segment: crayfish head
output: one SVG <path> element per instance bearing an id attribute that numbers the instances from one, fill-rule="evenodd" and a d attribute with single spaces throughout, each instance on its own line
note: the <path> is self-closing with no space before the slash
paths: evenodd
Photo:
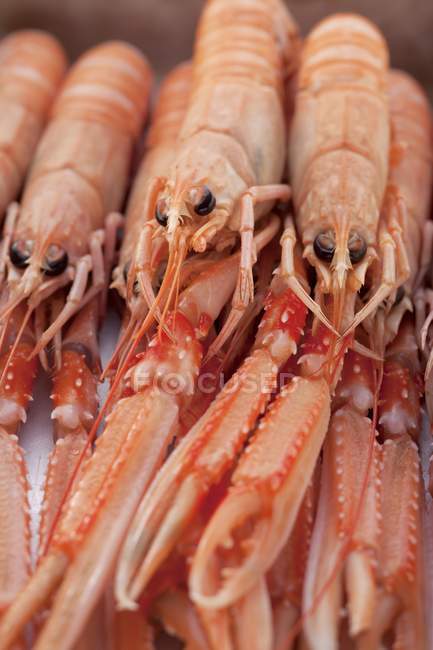
<path id="1" fill-rule="evenodd" d="M 342 310 L 344 306 L 349 274 L 353 270 L 356 276 L 357 265 L 364 260 L 367 250 L 367 245 L 362 235 L 356 231 L 345 229 L 335 229 L 331 227 L 318 233 L 313 241 L 313 250 L 319 266 L 322 270 L 322 276 L 328 277 L 327 289 L 334 297 L 334 326 L 339 328 L 341 324 Z M 358 283 L 355 278 L 352 289 L 356 292 Z"/>
<path id="2" fill-rule="evenodd" d="M 217 134 L 210 135 L 199 132 L 186 141 L 180 144 L 176 155 L 176 159 L 171 167 L 156 199 L 152 214 L 165 233 L 169 240 L 178 229 L 188 233 L 190 248 L 196 252 L 204 252 L 211 241 L 215 247 L 221 243 L 219 234 L 230 218 L 238 218 L 235 207 L 240 197 L 250 185 L 245 176 L 236 173 L 237 163 L 236 152 L 228 152 L 226 139 Z"/>
<path id="3" fill-rule="evenodd" d="M 204 182 L 192 183 L 185 182 L 180 184 L 171 191 L 166 191 L 159 196 L 155 208 L 155 218 L 158 224 L 164 228 L 169 242 L 174 239 L 179 230 L 192 242 L 194 235 L 208 222 L 207 217 L 211 218 L 214 214 L 216 206 L 216 199 L 215 192 Z M 192 244 L 193 249 L 197 247 Z"/>

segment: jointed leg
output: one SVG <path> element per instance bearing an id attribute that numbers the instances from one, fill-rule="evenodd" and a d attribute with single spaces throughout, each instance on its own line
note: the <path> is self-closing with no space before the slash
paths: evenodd
<path id="1" fill-rule="evenodd" d="M 34 326 L 35 332 L 35 338 L 37 342 L 40 339 L 46 326 L 45 305 L 38 305 L 35 310 Z M 39 358 L 42 366 L 45 371 L 49 372 L 49 365 L 46 350 L 42 349 L 39 354 Z"/>
<path id="2" fill-rule="evenodd" d="M 18 217 L 19 209 L 19 204 L 15 202 L 9 205 L 7 211 L 3 231 L 3 239 L 0 254 L 0 284 L 3 282 L 6 269 L 6 264 L 8 257 L 16 222 Z"/>
<path id="3" fill-rule="evenodd" d="M 220 230 L 226 225 L 229 217 L 228 212 L 220 210 L 211 219 L 194 234 L 191 241 L 191 245 L 194 251 L 198 253 L 204 253 L 208 244 L 216 234 Z"/>
<path id="4" fill-rule="evenodd" d="M 62 331 L 60 327 L 56 332 L 53 338 L 54 348 L 54 364 L 56 369 L 59 370 L 62 364 Z M 61 313 L 64 301 L 64 296 L 63 294 L 60 296 L 56 296 L 51 300 L 50 309 L 50 319 L 53 323 L 57 319 L 60 314 Z"/>
<path id="5" fill-rule="evenodd" d="M 373 313 L 398 285 L 397 274 L 397 263 L 396 252 L 397 246 L 390 231 L 383 227 L 379 235 L 379 247 L 381 252 L 382 266 L 382 271 L 380 283 L 376 291 L 367 303 L 358 311 L 353 320 L 343 334 L 345 336 L 354 330 L 368 316 Z"/>
<path id="6" fill-rule="evenodd" d="M 395 210 L 391 210 L 391 214 L 387 228 L 393 238 L 396 248 L 396 272 L 397 276 L 396 281 L 398 287 L 409 279 L 411 273 L 411 269 L 404 241 L 402 235 L 404 223 L 409 223 L 411 219 L 407 211 L 407 207 L 405 201 L 400 197 L 395 198 Z"/>
<path id="7" fill-rule="evenodd" d="M 105 222 L 104 245 L 104 277 L 106 282 L 104 289 L 101 293 L 101 315 L 105 314 L 109 280 L 111 275 L 111 271 L 114 265 L 114 261 L 116 253 L 117 232 L 125 220 L 119 212 L 113 212 L 108 215 Z"/>
<path id="8" fill-rule="evenodd" d="M 153 222 L 149 221 L 144 224 L 140 233 L 140 237 L 136 251 L 135 260 L 128 279 L 128 292 L 127 290 L 128 301 L 132 296 L 134 283 L 136 277 L 139 283 L 141 291 L 149 309 L 150 309 L 154 302 L 156 297 L 152 285 L 152 265 L 151 267 L 153 234 L 155 229 Z"/>
<path id="9" fill-rule="evenodd" d="M 248 306 L 254 298 L 254 292 L 250 301 L 246 302 L 242 300 L 241 293 L 241 286 L 238 280 L 232 301 L 232 307 L 223 327 L 218 335 L 211 345 L 206 356 L 206 360 L 214 356 L 220 350 L 223 345 L 236 329 L 245 313 Z M 256 242 L 259 250 L 272 240 L 279 230 L 280 223 L 278 217 L 274 216 L 269 222 L 256 236 Z M 255 251 L 255 244 L 253 239 L 253 245 Z M 241 266 L 242 264 L 242 251 L 241 253 Z"/>
<path id="10" fill-rule="evenodd" d="M 143 207 L 142 226 L 134 261 L 128 277 L 127 295 L 129 300 L 133 293 L 133 288 L 136 278 L 138 281 L 145 299 L 150 309 L 155 299 L 151 279 L 152 241 L 157 224 L 154 217 L 155 207 L 158 195 L 166 180 L 156 176 L 151 182 L 148 189 Z"/>
<path id="11" fill-rule="evenodd" d="M 252 267 L 256 260 L 256 253 L 254 243 L 254 229 L 255 223 L 254 206 L 259 203 L 278 200 L 287 201 L 290 197 L 290 188 L 283 184 L 251 187 L 241 198 L 240 215 L 241 256 L 237 285 L 232 300 L 232 309 L 222 330 L 209 349 L 208 358 L 217 352 L 234 331 L 247 307 L 254 300 L 254 284 L 252 272 Z M 215 228 L 211 226 L 212 237 L 214 233 Z"/>
<path id="12" fill-rule="evenodd" d="M 285 220 L 283 233 L 281 239 L 281 275 L 287 281 L 288 285 L 295 294 L 325 326 L 338 336 L 340 335 L 334 328 L 323 312 L 319 304 L 314 301 L 308 293 L 300 281 L 296 272 L 294 252 L 297 239 L 292 217 L 288 216 Z"/>
<path id="13" fill-rule="evenodd" d="M 431 259 L 433 247 L 433 223 L 431 220 L 427 220 L 424 225 L 422 232 L 422 242 L 420 259 L 419 270 L 416 278 L 415 285 L 416 288 L 422 285 L 425 276 L 431 265 Z"/>
<path id="14" fill-rule="evenodd" d="M 65 304 L 57 318 L 43 334 L 39 340 L 32 354 L 37 353 L 48 344 L 55 334 L 67 321 L 104 288 L 105 284 L 104 259 L 102 251 L 103 231 L 97 231 L 91 236 L 90 247 L 90 255 L 83 256 L 78 262 L 76 268 L 75 276 Z M 89 276 L 92 271 L 92 285 L 86 292 Z"/>

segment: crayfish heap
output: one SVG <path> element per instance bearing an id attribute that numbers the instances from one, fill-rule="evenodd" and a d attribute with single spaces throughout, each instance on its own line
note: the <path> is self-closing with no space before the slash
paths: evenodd
<path id="1" fill-rule="evenodd" d="M 427 467 L 432 445 L 424 421 L 433 417 L 433 223 L 430 218 L 433 171 L 433 127 L 430 104 L 422 88 L 406 73 L 390 69 L 387 41 L 374 24 L 355 14 L 335 14 L 318 23 L 304 40 L 282 0 L 207 0 L 200 17 L 192 59 L 179 65 L 163 80 L 144 139 L 144 151 L 127 196 L 129 171 L 147 116 L 152 84 L 151 66 L 140 51 L 123 42 L 104 43 L 84 54 L 69 70 L 61 46 L 47 34 L 21 31 L 0 41 L 0 212 L 5 214 L 0 254 L 0 649 L 71 650 L 97 648 L 157 650 L 164 635 L 177 636 L 189 650 L 428 649 L 433 643 L 428 606 L 433 595 L 433 472 Z M 48 463 L 39 527 L 37 559 L 31 558 L 27 468 L 18 430 L 27 417 L 37 374 L 50 372 L 54 445 Z M 98 337 L 110 302 L 120 312 L 121 328 L 110 361 L 101 369 Z M 98 382 L 109 381 L 108 397 L 98 404 Z"/>

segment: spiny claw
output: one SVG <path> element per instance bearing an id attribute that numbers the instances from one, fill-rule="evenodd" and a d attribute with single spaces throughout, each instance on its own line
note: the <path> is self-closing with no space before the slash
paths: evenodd
<path id="1" fill-rule="evenodd" d="M 233 475 L 231 488 L 211 519 L 202 536 L 192 564 L 189 583 L 193 600 L 201 607 L 216 609 L 230 606 L 250 590 L 259 576 L 264 574 L 271 566 L 287 540 L 294 524 L 299 507 L 312 475 L 328 425 L 330 410 L 330 397 L 328 385 L 324 379 L 306 379 L 297 377 L 283 389 L 260 423 L 257 431 Z M 207 578 L 208 567 L 216 560 L 221 542 L 234 532 L 239 543 L 242 537 L 255 541 L 249 553 L 240 559 L 234 558 L 236 564 L 222 562 L 220 569 L 221 577 L 226 566 L 235 568 L 230 577 L 222 578 L 216 589 L 209 589 Z"/>
<path id="2" fill-rule="evenodd" d="M 272 606 L 267 587 L 265 577 L 259 577 L 255 586 L 238 602 L 231 609 L 231 613 L 234 623 L 235 648 L 238 650 L 273 650 L 274 635 L 272 615 Z"/>
<path id="3" fill-rule="evenodd" d="M 18 425 L 21 423 L 25 423 L 27 419 L 27 414 L 25 408 L 11 399 L 0 398 L 0 420 L 1 426 L 8 428 L 10 427 L 16 430 Z"/>
<path id="4" fill-rule="evenodd" d="M 90 369 L 86 354 L 86 347 L 77 345 L 77 349 L 66 348 L 62 352 L 62 361 L 60 369 L 54 376 L 52 397 L 54 406 L 51 417 L 55 422 L 55 434 L 57 438 L 77 430 L 89 431 L 96 415 L 98 403 L 97 390 L 97 370 L 94 366 Z"/>
<path id="5" fill-rule="evenodd" d="M 309 646 L 313 648 L 338 648 L 340 613 L 343 602 L 343 585 L 342 580 L 344 561 L 351 558 L 347 565 L 346 579 L 349 602 L 350 626 L 352 633 L 357 634 L 367 628 L 371 621 L 375 592 L 375 582 L 371 578 L 373 567 L 372 561 L 378 542 L 378 519 L 376 503 L 376 472 L 378 468 L 378 456 L 370 457 L 375 434 L 371 421 L 357 412 L 350 406 L 343 406 L 332 417 L 325 444 L 318 510 L 314 528 L 304 587 L 303 610 L 305 618 L 304 629 Z"/>
<path id="6" fill-rule="evenodd" d="M 161 523 L 150 546 L 147 551 L 145 560 L 131 583 L 129 596 L 126 600 L 118 596 L 118 603 L 120 608 L 131 609 L 137 609 L 136 601 L 153 575 L 167 556 L 171 548 L 171 540 L 178 538 L 188 525 L 195 510 L 197 498 L 201 491 L 200 482 L 196 476 L 190 474 L 179 487 L 172 505 L 165 518 Z"/>
<path id="7" fill-rule="evenodd" d="M 318 482 L 320 470 L 320 464 L 318 463 L 312 479 L 307 489 L 294 526 L 289 538 L 266 577 L 270 596 L 272 601 L 274 636 L 274 650 L 290 650 L 293 646 L 297 630 L 295 624 L 299 618 L 302 605 L 302 594 L 306 568 L 311 542 L 311 538 L 318 497 Z"/>
<path id="8" fill-rule="evenodd" d="M 120 401 L 110 415 L 103 435 L 98 439 L 95 452 L 88 462 L 82 477 L 72 497 L 68 502 L 52 538 L 48 553 L 42 560 L 34 575 L 0 622 L 0 649 L 5 650 L 35 612 L 39 610 L 59 584 L 63 580 L 49 618 L 39 637 L 35 648 L 57 647 L 70 648 L 76 641 L 87 617 L 98 600 L 112 569 L 112 564 L 121 543 L 125 531 L 142 495 L 163 459 L 177 420 L 177 406 L 171 397 L 161 392 L 150 390 Z M 65 625 L 65 621 L 70 621 L 72 611 L 76 614 L 73 625 Z"/>
<path id="9" fill-rule="evenodd" d="M 28 487 L 23 452 L 19 446 L 17 436 L 9 434 L 0 426 L 0 486 L 2 497 L 0 501 L 0 529 L 2 537 L 2 545 L 6 548 L 0 555 L 0 611 L 9 606 L 29 577 L 31 568 L 30 555 L 30 527 L 29 506 L 27 497 Z"/>
<path id="10" fill-rule="evenodd" d="M 119 560 L 115 586 L 115 593 L 120 605 L 131 607 L 132 601 L 145 586 L 156 569 L 172 550 L 211 485 L 218 482 L 230 466 L 246 438 L 258 415 L 270 397 L 268 386 L 262 386 L 262 378 L 276 376 L 275 364 L 269 353 L 263 350 L 257 350 L 239 372 L 235 374 L 222 390 L 205 414 L 185 437 L 164 465 L 137 513 L 130 530 Z M 131 593 L 131 582 L 135 575 L 140 576 L 134 586 L 133 597 Z M 176 513 L 177 507 L 183 512 L 183 519 L 178 518 Z M 186 487 L 179 492 L 180 488 L 186 481 Z"/>
<path id="11" fill-rule="evenodd" d="M 26 421 L 26 410 L 30 402 L 33 390 L 33 385 L 37 370 L 38 364 L 37 360 L 28 361 L 27 358 L 31 345 L 26 342 L 20 342 L 17 346 L 11 358 L 9 350 L 3 354 L 0 360 L 0 365 L 2 376 L 2 380 L 0 380 L 0 425 L 4 426 L 9 433 L 16 433 L 21 423 Z"/>
<path id="12" fill-rule="evenodd" d="M 173 633 L 185 643 L 188 650 L 211 650 L 198 613 L 188 596 L 186 592 L 180 589 L 173 589 L 165 592 L 159 597 L 155 601 L 152 606 L 152 615 L 156 617 L 162 624 L 168 633 Z"/>
<path id="13" fill-rule="evenodd" d="M 58 439 L 49 456 L 44 489 L 44 497 L 41 512 L 39 530 L 39 548 L 41 554 L 46 552 L 51 529 L 73 474 L 79 458 L 86 450 L 88 440 L 87 433 L 83 431 L 79 433 L 75 432 Z M 73 483 L 76 487 L 81 477 L 85 464 L 83 464 Z M 88 448 L 86 456 L 90 458 L 91 452 Z"/>
<path id="14" fill-rule="evenodd" d="M 420 461 L 417 446 L 408 436 L 402 436 L 396 440 L 386 440 L 381 449 L 381 464 L 380 509 L 382 517 L 381 533 L 379 547 L 379 570 L 381 577 L 381 584 L 371 622 L 362 639 L 362 648 L 378 647 L 387 631 L 394 629 L 397 639 L 405 643 L 400 647 L 426 648 L 425 627 L 423 617 L 423 596 L 422 581 L 424 572 L 420 541 L 421 537 L 421 520 L 422 490 Z"/>
<path id="15" fill-rule="evenodd" d="M 70 488 L 75 488 L 81 478 L 85 465 L 84 461 L 90 457 L 91 451 L 88 439 L 88 435 L 96 415 L 98 403 L 97 390 L 97 377 L 99 370 L 99 359 L 96 335 L 99 305 L 95 299 L 75 316 L 64 337 L 62 347 L 57 350 L 60 361 L 53 378 L 53 391 L 51 397 L 55 406 L 50 416 L 54 423 L 54 436 L 55 446 L 49 456 L 39 530 L 40 554 L 46 553 L 50 538 L 50 532 Z"/>
<path id="16" fill-rule="evenodd" d="M 1 650 L 9 650 L 14 641 L 19 637 L 34 612 L 39 610 L 47 601 L 49 596 L 61 580 L 68 565 L 68 558 L 62 551 L 57 553 L 48 555 L 44 558 L 23 591 L 20 593 L 19 597 L 14 600 L 6 611 L 0 623 L 0 646 Z"/>

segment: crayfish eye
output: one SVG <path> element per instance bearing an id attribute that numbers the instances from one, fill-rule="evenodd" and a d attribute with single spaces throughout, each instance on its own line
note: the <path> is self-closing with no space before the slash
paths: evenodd
<path id="1" fill-rule="evenodd" d="M 27 267 L 32 253 L 33 243 L 29 240 L 24 240 L 20 239 L 13 242 L 10 247 L 9 252 L 9 256 L 11 261 L 14 266 L 20 269 Z"/>
<path id="2" fill-rule="evenodd" d="M 131 262 L 129 261 L 124 265 L 123 270 L 123 278 L 126 286 L 127 284 L 128 286 L 129 275 L 131 267 Z M 138 295 L 140 291 L 139 288 L 139 283 L 137 279 L 135 279 L 133 283 L 133 288 L 132 288 L 134 295 Z"/>
<path id="3" fill-rule="evenodd" d="M 66 251 L 60 246 L 56 244 L 51 244 L 48 248 L 45 256 L 44 263 L 42 269 L 46 275 L 51 276 L 56 276 L 61 274 L 66 268 L 68 264 L 68 255 Z"/>
<path id="4" fill-rule="evenodd" d="M 395 299 L 395 303 L 396 305 L 400 303 L 403 299 L 405 295 L 405 290 L 403 286 L 404 285 L 400 285 L 397 290 Z"/>
<path id="5" fill-rule="evenodd" d="M 335 237 L 333 231 L 323 231 L 317 235 L 314 241 L 314 251 L 317 257 L 321 260 L 329 263 L 332 261 L 335 251 Z"/>
<path id="6" fill-rule="evenodd" d="M 156 205 L 155 214 L 156 221 L 162 226 L 165 227 L 168 222 L 167 207 L 165 199 L 159 199 Z"/>
<path id="7" fill-rule="evenodd" d="M 348 244 L 349 254 L 350 260 L 352 264 L 360 262 L 364 257 L 366 253 L 367 249 L 366 243 L 364 239 L 360 235 L 356 233 L 351 233 L 349 239 Z"/>
<path id="8" fill-rule="evenodd" d="M 123 276 L 124 281 L 126 284 L 128 280 L 128 276 L 131 265 L 131 262 L 129 261 L 124 265 L 122 274 Z"/>
<path id="9" fill-rule="evenodd" d="M 206 185 L 203 185 L 199 192 L 196 200 L 194 204 L 194 210 L 197 215 L 202 216 L 206 216 L 210 214 L 214 209 L 216 204 L 216 200 L 214 196 L 210 190 Z"/>

